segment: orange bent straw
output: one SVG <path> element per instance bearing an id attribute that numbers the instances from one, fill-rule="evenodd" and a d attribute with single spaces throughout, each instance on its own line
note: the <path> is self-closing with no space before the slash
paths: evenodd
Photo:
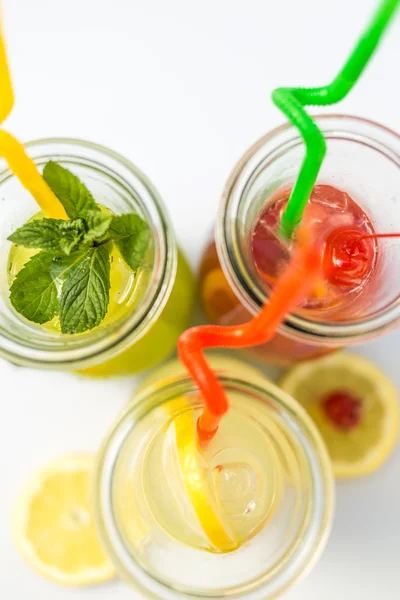
<path id="1" fill-rule="evenodd" d="M 200 444 L 206 444 L 215 434 L 221 419 L 230 407 L 224 390 L 203 354 L 203 350 L 207 348 L 242 348 L 260 345 L 270 340 L 285 317 L 294 307 L 298 305 L 312 288 L 320 275 L 321 267 L 321 247 L 315 245 L 311 247 L 300 247 L 296 252 L 285 271 L 280 278 L 269 301 L 261 310 L 259 314 L 250 321 L 242 325 L 225 327 L 210 325 L 193 327 L 182 334 L 178 341 L 178 353 L 181 360 L 196 383 L 205 401 L 205 407 L 198 421 L 197 427 Z"/>

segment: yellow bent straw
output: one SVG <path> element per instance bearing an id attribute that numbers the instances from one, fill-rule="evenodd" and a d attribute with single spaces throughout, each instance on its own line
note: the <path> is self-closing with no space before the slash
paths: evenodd
<path id="1" fill-rule="evenodd" d="M 45 213 L 49 217 L 60 219 L 66 219 L 68 218 L 62 205 L 40 174 L 35 164 L 25 151 L 24 147 L 15 137 L 3 130 L 0 130 L 0 154 L 6 161 L 12 173 L 18 178 L 21 183 L 32 195 L 39 206 Z M 7 60 L 4 40 L 1 29 L 1 22 L 0 25 L 0 124 L 10 115 L 14 102 L 14 95 Z"/>
<path id="2" fill-rule="evenodd" d="M 0 103 L 0 123 L 3 123 L 9 115 L 14 105 L 14 95 L 11 80 L 10 73 L 8 68 L 4 40 L 1 29 L 0 30 L 0 88 L 1 92 Z"/>
<path id="3" fill-rule="evenodd" d="M 0 130 L 0 155 L 5 158 L 12 173 L 18 178 L 21 183 L 32 195 L 43 212 L 49 217 L 57 219 L 66 219 L 68 218 L 62 205 L 40 174 L 34 162 L 26 153 L 23 145 L 14 137 L 4 130 Z"/>

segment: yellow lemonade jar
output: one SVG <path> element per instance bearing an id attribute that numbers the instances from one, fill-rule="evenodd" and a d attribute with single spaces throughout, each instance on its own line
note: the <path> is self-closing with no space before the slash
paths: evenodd
<path id="1" fill-rule="evenodd" d="M 142 597 L 163 600 L 186 600 L 198 598 L 263 600 L 278 596 L 308 571 L 322 553 L 330 528 L 333 505 L 333 482 L 330 462 L 324 445 L 315 427 L 303 409 L 291 398 L 251 367 L 236 360 L 217 357 L 211 360 L 212 365 L 222 367 L 217 372 L 229 399 L 230 409 L 221 421 L 217 434 L 205 447 L 199 448 L 196 442 L 196 422 L 203 405 L 193 382 L 179 371 L 177 363 L 160 370 L 166 377 L 156 382 L 153 376 L 145 382 L 112 429 L 99 454 L 95 480 L 95 516 L 99 533 L 105 550 L 120 575 L 130 583 Z"/>
<path id="2" fill-rule="evenodd" d="M 178 248 L 168 215 L 160 197 L 150 181 L 131 163 L 123 157 L 103 147 L 79 140 L 65 139 L 49 139 L 27 143 L 26 150 L 41 172 L 50 159 L 68 169 L 84 183 L 103 210 L 116 215 L 136 213 L 148 224 L 150 232 L 150 243 L 143 263 L 136 273 L 130 272 L 115 249 L 112 254 L 110 301 L 106 317 L 96 329 L 77 334 L 61 334 L 56 321 L 43 325 L 38 325 L 24 318 L 12 308 L 9 298 L 11 281 L 32 253 L 11 244 L 6 238 L 35 215 L 42 217 L 31 195 L 3 163 L 0 177 L 1 211 L 0 256 L 3 265 L 0 292 L 0 355 L 14 363 L 32 367 L 82 371 L 90 375 L 120 375 L 137 373 L 154 365 L 174 350 L 178 336 L 190 323 L 194 302 L 194 284 L 190 268 Z"/>

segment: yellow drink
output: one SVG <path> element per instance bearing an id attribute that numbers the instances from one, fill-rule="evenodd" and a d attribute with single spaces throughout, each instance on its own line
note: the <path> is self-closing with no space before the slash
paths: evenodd
<path id="1" fill-rule="evenodd" d="M 18 364 L 43 368 L 72 370 L 95 376 L 134 374 L 153 366 L 174 350 L 178 336 L 190 324 L 195 298 L 195 285 L 191 271 L 184 257 L 177 247 L 175 238 L 167 213 L 157 192 L 143 174 L 126 159 L 104 148 L 86 142 L 71 140 L 45 140 L 26 145 L 25 149 L 33 159 L 40 171 L 51 159 L 74 174 L 90 191 L 100 206 L 114 215 L 137 214 L 149 226 L 150 238 L 148 251 L 135 275 L 114 246 L 112 253 L 110 299 L 106 316 L 98 326 L 82 333 L 72 334 L 61 334 L 59 318 L 40 326 L 26 319 L 14 309 L 10 302 L 10 283 L 34 251 L 12 246 L 6 239 L 30 218 L 34 202 L 31 195 L 7 169 L 0 174 L 1 193 L 5 201 L 2 205 L 3 213 L 0 241 L 0 256 L 5 263 L 0 284 L 0 356 Z M 43 217 L 43 213 L 32 218 Z"/>
<path id="2" fill-rule="evenodd" d="M 171 375 L 179 368 L 175 362 L 165 367 L 169 372 L 167 378 L 156 383 L 145 382 L 138 396 L 128 407 L 106 441 L 99 458 L 97 482 L 97 515 L 99 530 L 111 558 L 120 572 L 147 597 L 178 598 L 172 590 L 178 590 L 201 597 L 225 597 L 231 593 L 255 592 L 254 598 L 269 598 L 275 588 L 282 589 L 298 577 L 321 550 L 329 528 L 332 506 L 332 476 L 326 451 L 313 425 L 301 408 L 253 368 L 236 360 L 216 358 L 211 361 L 223 367 L 219 372 L 230 400 L 230 410 L 221 423 L 216 436 L 204 449 L 196 445 L 195 426 L 203 405 L 192 383 L 180 375 Z"/>
<path id="3" fill-rule="evenodd" d="M 174 351 L 178 337 L 189 325 L 192 317 L 195 299 L 195 281 L 190 268 L 182 252 L 178 249 L 178 262 L 175 280 L 170 296 L 162 313 L 141 339 L 113 359 L 85 370 L 84 374 L 96 376 L 106 376 L 116 374 L 136 374 L 151 367 L 164 359 Z M 137 285 L 136 298 L 140 297 L 140 288 L 144 289 L 146 278 L 143 274 L 142 282 Z M 135 301 L 131 301 L 130 310 L 134 309 Z"/>
<path id="4" fill-rule="evenodd" d="M 198 466 L 196 475 L 204 480 L 211 490 L 211 500 L 222 529 L 231 541 L 227 546 L 230 550 L 236 548 L 258 532 L 273 515 L 279 501 L 283 482 L 288 475 L 295 484 L 298 480 L 293 452 L 278 424 L 270 424 L 285 456 L 278 456 L 268 436 L 263 435 L 256 418 L 244 419 L 240 412 L 230 411 L 223 420 L 217 435 L 208 446 L 201 450 L 194 445 L 193 452 Z M 223 551 L 218 545 L 218 535 L 213 543 L 207 537 L 191 504 L 190 487 L 183 481 L 180 464 L 182 453 L 179 443 L 185 437 L 190 437 L 191 432 L 176 428 L 177 418 L 190 427 L 192 421 L 194 426 L 202 408 L 193 410 L 192 405 L 183 398 L 165 406 L 166 411 L 176 415 L 167 427 L 157 431 L 150 449 L 146 449 L 146 458 L 143 463 L 143 485 L 139 487 L 143 495 L 138 501 L 138 514 L 143 514 L 145 504 L 158 518 L 158 522 L 172 535 L 188 544 L 217 552 Z M 214 353 L 209 356 L 210 364 L 222 374 L 232 374 L 261 385 L 270 383 L 263 373 L 246 362 L 238 360 L 227 354 Z M 146 391 L 185 375 L 185 368 L 179 360 L 175 359 L 154 370 L 141 384 L 139 389 Z M 156 476 L 157 465 L 162 463 L 165 468 Z"/>
<path id="5" fill-rule="evenodd" d="M 174 349 L 177 338 L 189 323 L 194 303 L 194 282 L 192 274 L 184 256 L 179 251 L 177 273 L 174 286 L 170 297 L 160 317 L 146 335 L 133 346 L 109 361 L 85 370 L 85 374 L 101 376 L 116 374 L 131 374 L 144 370 L 165 357 Z M 110 288 L 110 300 L 107 314 L 99 327 L 105 327 L 118 320 L 124 318 L 137 308 L 146 292 L 152 270 L 146 265 L 146 261 L 136 274 L 129 268 L 114 244 L 111 255 Z M 10 287 L 15 277 L 25 264 L 37 251 L 14 245 L 10 251 L 7 268 L 8 276 L 8 284 Z M 59 316 L 40 326 L 29 321 L 29 327 L 42 328 L 53 334 L 62 336 Z M 43 213 L 38 213 L 33 219 L 44 218 Z M 148 265 L 151 261 L 151 255 L 147 260 Z M 19 319 L 26 319 L 18 314 Z M 62 282 L 58 281 L 60 288 Z"/>
<path id="6" fill-rule="evenodd" d="M 120 253 L 115 245 L 113 245 L 111 255 L 110 284 L 110 300 L 106 317 L 102 322 L 102 325 L 106 325 L 116 319 L 123 317 L 134 308 L 135 304 L 143 295 L 141 289 L 146 278 L 145 269 L 142 269 L 135 275 L 123 259 Z M 8 276 L 8 283 L 10 288 L 15 277 L 32 256 L 40 251 L 25 248 L 22 246 L 13 245 L 10 251 L 7 268 Z M 43 327 L 54 333 L 61 333 L 60 319 L 57 315 L 53 320 L 42 325 L 36 325 L 32 322 L 28 322 L 33 326 Z M 30 221 L 46 218 L 41 211 L 33 217 Z M 56 280 L 56 285 L 60 288 L 62 280 Z"/>

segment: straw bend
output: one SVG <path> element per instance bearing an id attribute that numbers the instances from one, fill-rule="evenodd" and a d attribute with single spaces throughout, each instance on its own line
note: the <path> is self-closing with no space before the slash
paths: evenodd
<path id="1" fill-rule="evenodd" d="M 381 4 L 367 28 L 361 36 L 356 46 L 344 66 L 332 82 L 326 86 L 314 88 L 276 88 L 272 94 L 272 99 L 275 104 L 299 131 L 305 143 L 305 156 L 297 179 L 292 190 L 287 206 L 282 216 L 280 227 L 281 234 L 290 240 L 294 231 L 301 221 L 303 213 L 316 180 L 326 152 L 326 143 L 323 135 L 313 120 L 304 109 L 305 106 L 332 105 L 342 100 L 352 88 L 360 76 L 380 41 L 388 25 L 400 4 L 400 0 L 384 0 Z"/>
<path id="2" fill-rule="evenodd" d="M 223 388 L 207 361 L 203 352 L 205 348 L 244 348 L 262 344 L 271 339 L 287 314 L 300 303 L 312 287 L 320 274 L 321 264 L 321 250 L 319 246 L 308 248 L 299 248 L 280 279 L 269 301 L 258 314 L 250 321 L 241 325 L 224 327 L 213 325 L 198 326 L 185 331 L 178 340 L 178 353 L 181 360 L 188 370 L 192 378 L 196 383 L 206 403 L 205 408 L 198 421 L 198 431 L 200 443 L 211 439 L 218 427 L 219 421 L 228 409 L 228 401 Z"/>

